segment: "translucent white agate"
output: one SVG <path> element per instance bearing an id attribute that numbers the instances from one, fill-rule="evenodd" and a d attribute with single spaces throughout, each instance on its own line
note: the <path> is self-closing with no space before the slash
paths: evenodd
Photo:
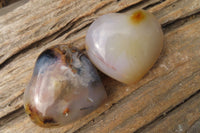
<path id="1" fill-rule="evenodd" d="M 156 61 L 159 56 L 163 46 L 163 33 L 160 25 L 156 18 L 150 13 L 143 10 L 139 9 L 127 14 L 123 13 L 112 13 L 99 17 L 89 28 L 86 38 L 86 47 L 87 53 L 89 57 L 96 67 L 109 76 L 117 80 L 127 84 L 131 84 L 136 82 L 142 78 L 149 70 L 153 65 Z"/>

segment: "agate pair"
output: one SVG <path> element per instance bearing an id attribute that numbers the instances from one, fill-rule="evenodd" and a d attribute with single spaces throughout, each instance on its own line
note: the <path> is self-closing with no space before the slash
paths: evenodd
<path id="1" fill-rule="evenodd" d="M 48 49 L 41 53 L 36 62 L 32 78 L 28 86 L 25 91 L 24 102 L 24 106 L 27 114 L 29 115 L 33 122 L 43 127 L 49 127 L 65 125 L 79 119 L 88 114 L 97 108 L 106 100 L 107 96 L 106 92 L 96 69 L 94 66 L 107 75 L 125 84 L 131 84 L 135 83 L 143 77 L 153 65 L 159 56 L 163 45 L 163 34 L 160 25 L 154 16 L 148 12 L 140 9 L 139 9 L 129 13 L 113 13 L 101 16 L 90 26 L 86 36 L 86 52 L 88 57 L 76 48 L 71 46 L 61 45 L 55 46 Z"/>

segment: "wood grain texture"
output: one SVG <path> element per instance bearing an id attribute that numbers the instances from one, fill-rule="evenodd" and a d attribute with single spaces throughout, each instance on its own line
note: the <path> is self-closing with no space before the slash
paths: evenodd
<path id="1" fill-rule="evenodd" d="M 19 1 L 20 0 L 0 0 L 0 8 L 2 8 L 9 5 Z"/>
<path id="2" fill-rule="evenodd" d="M 140 132 L 147 133 L 153 133 L 170 132 L 187 132 L 192 133 L 192 131 L 197 133 L 200 131 L 198 128 L 200 128 L 200 124 L 198 120 L 200 120 L 200 92 L 198 92 L 198 94 L 190 99 L 182 105 L 176 109 L 169 113 L 167 117 L 162 117 L 154 123 L 143 130 Z M 170 126 L 165 126 L 167 125 L 172 125 Z M 191 129 L 189 128 L 192 127 Z"/>
<path id="3" fill-rule="evenodd" d="M 159 131 L 172 132 L 178 130 L 180 125 L 187 125 L 180 129 L 183 132 L 189 129 L 200 117 L 199 111 L 200 69 L 200 40 L 199 36 L 200 32 L 200 0 L 122 0 L 118 1 L 114 0 L 41 0 L 29 1 L 25 0 L 17 7 L 13 10 L 6 10 L 6 12 L 1 14 L 2 8 L 0 11 L 0 103 L 0 132 L 62 132 L 138 132 Z M 22 107 L 23 103 L 22 99 L 24 90 L 31 76 L 35 60 L 40 53 L 48 47 L 59 44 L 72 44 L 80 49 L 84 49 L 84 38 L 89 25 L 99 16 L 111 12 L 128 12 L 136 8 L 143 8 L 148 10 L 156 16 L 162 25 L 165 33 L 165 37 L 164 48 L 158 61 L 145 77 L 141 81 L 134 85 L 128 86 L 120 83 L 102 74 L 101 76 L 109 97 L 105 104 L 98 109 L 82 119 L 70 125 L 58 128 L 50 129 L 40 128 L 33 124 L 25 114 Z M 173 124 L 174 119 L 182 118 Z M 196 115 L 190 118 L 190 112 Z M 189 118 L 185 121 L 187 114 Z M 180 117 L 185 115 L 185 119 Z M 167 126 L 169 130 L 164 130 Z M 192 110 L 186 108 L 192 107 Z M 189 98 L 187 102 L 184 101 Z"/>

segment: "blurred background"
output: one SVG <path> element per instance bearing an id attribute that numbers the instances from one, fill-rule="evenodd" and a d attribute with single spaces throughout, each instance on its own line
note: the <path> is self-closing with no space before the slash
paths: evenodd
<path id="1" fill-rule="evenodd" d="M 0 0 L 0 8 L 2 8 L 9 5 L 18 1 L 21 1 L 19 0 Z"/>

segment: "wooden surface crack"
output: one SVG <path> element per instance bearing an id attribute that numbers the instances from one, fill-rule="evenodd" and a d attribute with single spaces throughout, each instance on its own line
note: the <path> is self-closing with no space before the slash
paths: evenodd
<path id="1" fill-rule="evenodd" d="M 194 18 L 199 18 L 200 16 L 200 11 L 196 11 L 198 12 L 194 12 L 194 13 L 189 15 L 182 18 L 179 18 L 170 22 L 162 24 L 162 27 L 165 33 L 166 33 L 174 29 L 175 28 L 177 28 L 183 25 L 188 22 L 191 22 L 189 21 L 196 19 Z"/>
<path id="2" fill-rule="evenodd" d="M 145 125 L 144 125 L 140 128 L 135 131 L 135 133 L 142 133 L 144 129 L 148 127 L 149 126 L 150 126 L 155 123 L 155 122 L 164 118 L 178 108 L 187 102 L 191 99 L 200 94 L 200 87 L 198 90 L 185 99 L 180 103 L 175 106 L 168 109 L 164 112 L 160 113 L 162 114 L 160 115 L 154 119 L 154 120 L 149 123 L 148 123 Z M 178 83 L 174 86 L 172 87 L 175 87 L 179 85 L 184 82 L 184 81 L 189 79 L 197 75 L 200 75 L 200 70 L 199 70 L 195 72 L 191 75 Z"/>
<path id="3" fill-rule="evenodd" d="M 147 5 L 149 6 L 144 7 L 145 10 L 147 10 L 151 8 L 157 6 L 155 5 L 160 5 L 162 3 L 166 1 L 167 0 L 161 0 L 159 1 L 158 1 L 154 3 Z"/>

